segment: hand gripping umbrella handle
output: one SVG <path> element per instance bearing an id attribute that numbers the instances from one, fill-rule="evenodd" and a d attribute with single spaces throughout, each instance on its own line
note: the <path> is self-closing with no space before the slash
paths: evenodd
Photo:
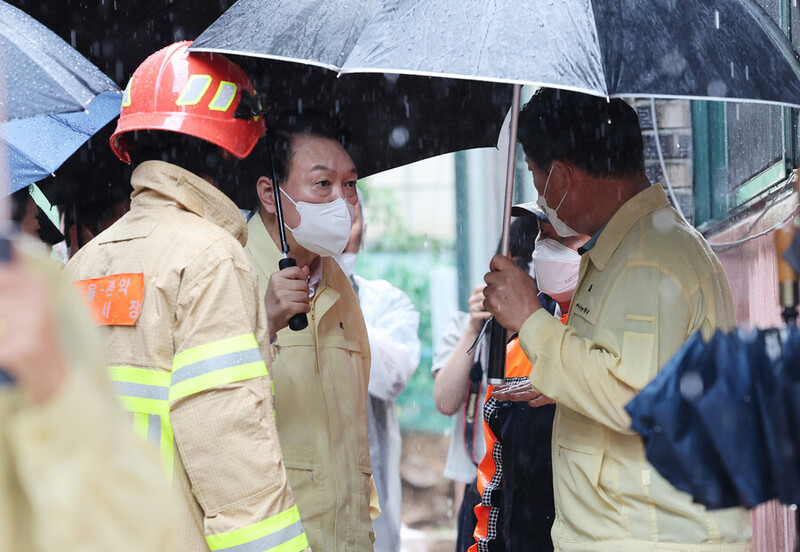
<path id="1" fill-rule="evenodd" d="M 11 255 L 11 241 L 6 237 L 0 237 L 0 263 L 6 262 L 10 261 Z M 0 368 L 0 386 L 12 383 L 13 381 L 10 375 Z"/>
<path id="2" fill-rule="evenodd" d="M 305 313 L 297 313 L 291 317 L 288 324 L 290 329 L 294 331 L 300 331 L 308 326 L 308 321 Z M 296 260 L 290 257 L 285 257 L 279 260 L 279 268 L 281 269 L 296 266 Z"/>
<path id="3" fill-rule="evenodd" d="M 283 213 L 278 180 L 271 140 L 271 132 L 266 133 L 267 148 L 272 175 L 273 192 L 276 206 L 276 214 L 283 257 L 279 262 L 279 269 L 297 266 L 295 259 L 288 256 L 289 250 L 289 246 L 285 234 Z M 308 323 L 307 317 L 305 313 L 297 313 L 291 317 L 288 324 L 290 329 L 294 331 L 299 331 L 307 327 Z"/>
<path id="4" fill-rule="evenodd" d="M 506 353 L 507 337 L 507 331 L 504 327 L 500 325 L 496 319 L 492 319 L 490 325 L 488 369 L 487 380 L 490 385 L 501 385 L 505 384 Z"/>

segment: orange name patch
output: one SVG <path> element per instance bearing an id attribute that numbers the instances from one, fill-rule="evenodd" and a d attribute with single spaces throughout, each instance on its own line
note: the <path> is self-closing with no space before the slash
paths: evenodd
<path id="1" fill-rule="evenodd" d="M 134 326 L 140 314 L 143 300 L 144 282 L 142 273 L 127 273 L 123 274 L 115 274 L 100 278 L 79 280 L 74 284 L 81 294 L 82 300 L 89 306 L 95 318 L 96 324 L 110 326 Z"/>

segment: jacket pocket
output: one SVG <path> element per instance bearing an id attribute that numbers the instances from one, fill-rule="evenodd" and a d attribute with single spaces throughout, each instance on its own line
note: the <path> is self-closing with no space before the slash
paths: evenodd
<path id="1" fill-rule="evenodd" d="M 357 482 L 363 486 L 363 490 L 360 511 L 366 513 L 367 517 L 362 519 L 362 523 L 369 528 L 369 534 L 370 542 L 375 543 L 375 537 L 372 523 L 381 513 L 381 507 L 379 503 L 379 498 L 376 487 L 372 478 L 372 471 L 369 451 L 363 451 L 359 456 L 359 472 L 360 480 Z"/>
<path id="2" fill-rule="evenodd" d="M 321 462 L 315 461 L 316 455 L 312 450 L 301 449 L 296 447 L 284 447 L 283 451 L 286 470 L 289 481 L 301 518 L 305 531 L 318 535 L 322 533 L 323 527 L 323 517 L 325 512 L 324 477 L 324 470 Z"/>

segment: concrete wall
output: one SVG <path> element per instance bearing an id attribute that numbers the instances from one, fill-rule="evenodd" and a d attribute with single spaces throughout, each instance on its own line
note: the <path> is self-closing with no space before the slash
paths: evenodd
<path id="1" fill-rule="evenodd" d="M 776 256 L 772 232 L 764 236 L 733 247 L 714 247 L 723 265 L 730 284 L 735 306 L 738 325 L 742 327 L 759 328 L 781 325 L 778 296 Z M 795 524 L 795 512 L 773 500 L 751 511 L 756 552 L 794 552 L 797 535 Z M 747 234 L 752 236 L 771 228 L 785 218 L 797 205 L 796 197 L 791 197 L 768 211 Z M 710 244 L 742 240 L 744 233 L 761 213 L 756 213 L 724 231 L 708 237 Z"/>

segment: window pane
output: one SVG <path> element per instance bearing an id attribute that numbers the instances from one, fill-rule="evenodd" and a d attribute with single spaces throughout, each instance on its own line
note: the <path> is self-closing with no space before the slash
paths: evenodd
<path id="1" fill-rule="evenodd" d="M 727 130 L 729 169 L 728 176 L 728 191 L 732 192 L 748 180 L 761 172 L 782 158 L 782 120 L 780 107 L 741 103 L 728 103 L 727 108 Z"/>

